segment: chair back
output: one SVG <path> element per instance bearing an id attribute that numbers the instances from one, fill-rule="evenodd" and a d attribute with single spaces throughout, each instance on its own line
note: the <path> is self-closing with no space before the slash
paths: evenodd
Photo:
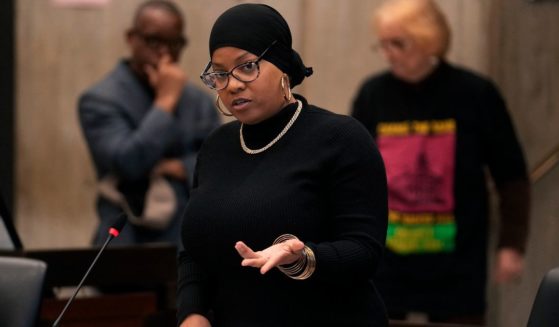
<path id="1" fill-rule="evenodd" d="M 533 304 L 527 326 L 530 327 L 545 327 L 552 326 L 554 327 L 559 326 L 559 266 L 547 272 L 546 274 L 540 283 L 538 291 Z"/>
<path id="2" fill-rule="evenodd" d="M 35 326 L 39 311 L 42 295 L 43 284 L 47 265 L 42 261 L 27 258 L 7 257 L 0 257 L 0 325 L 8 327 L 30 327 Z"/>

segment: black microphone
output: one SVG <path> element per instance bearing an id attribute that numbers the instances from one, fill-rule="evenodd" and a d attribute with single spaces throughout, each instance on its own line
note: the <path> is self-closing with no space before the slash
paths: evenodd
<path id="1" fill-rule="evenodd" d="M 91 264 L 71 297 L 67 302 L 61 313 L 55 321 L 52 326 L 57 327 L 59 324 L 64 314 L 82 286 L 84 282 L 87 277 L 100 256 L 108 244 L 111 240 L 119 235 L 127 220 L 126 214 L 122 213 L 110 227 L 108 233 L 109 234 L 105 242 L 99 251 L 97 255 Z"/>

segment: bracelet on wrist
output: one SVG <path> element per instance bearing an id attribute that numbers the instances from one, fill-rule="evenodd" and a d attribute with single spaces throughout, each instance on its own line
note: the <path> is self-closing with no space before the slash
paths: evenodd
<path id="1" fill-rule="evenodd" d="M 313 251 L 308 246 L 304 246 L 299 259 L 293 263 L 288 265 L 278 265 L 277 268 L 283 273 L 287 276 L 293 279 L 298 280 L 304 280 L 309 278 L 314 272 L 316 268 L 316 259 Z M 274 240 L 273 244 L 279 244 L 291 239 L 298 239 L 297 237 L 291 234 L 283 234 Z"/>

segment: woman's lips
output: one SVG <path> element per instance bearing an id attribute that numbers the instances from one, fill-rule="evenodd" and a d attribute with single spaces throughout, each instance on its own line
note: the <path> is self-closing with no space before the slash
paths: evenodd
<path id="1" fill-rule="evenodd" d="M 246 108 L 249 104 L 251 101 L 247 99 L 241 98 L 240 99 L 236 99 L 232 101 L 232 109 L 237 110 L 242 110 Z"/>

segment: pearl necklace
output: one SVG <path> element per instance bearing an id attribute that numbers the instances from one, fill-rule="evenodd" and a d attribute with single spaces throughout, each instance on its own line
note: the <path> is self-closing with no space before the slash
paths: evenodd
<path id="1" fill-rule="evenodd" d="M 243 132 L 243 128 L 244 124 L 241 122 L 240 133 L 240 143 L 243 150 L 245 152 L 248 154 L 258 154 L 267 150 L 283 137 L 287 132 L 293 124 L 298 117 L 302 109 L 302 102 L 299 100 L 297 100 L 298 104 L 296 111 L 292 117 L 282 131 L 269 143 L 265 146 L 259 149 L 252 149 L 248 148 L 244 141 Z"/>

